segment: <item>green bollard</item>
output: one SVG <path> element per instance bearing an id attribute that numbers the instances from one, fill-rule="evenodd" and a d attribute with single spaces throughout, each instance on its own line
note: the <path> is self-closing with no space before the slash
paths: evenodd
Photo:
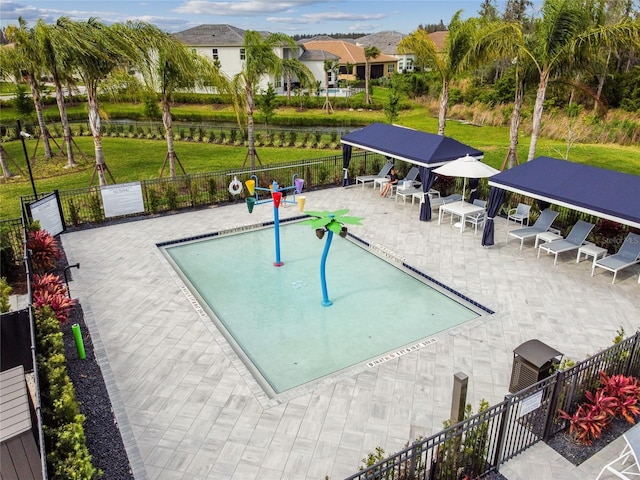
<path id="1" fill-rule="evenodd" d="M 79 324 L 72 324 L 72 331 L 75 342 L 79 358 L 85 360 L 86 356 L 82 336 Z"/>

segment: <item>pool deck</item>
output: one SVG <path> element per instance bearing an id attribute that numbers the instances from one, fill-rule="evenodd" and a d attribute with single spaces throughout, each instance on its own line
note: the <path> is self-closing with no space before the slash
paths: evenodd
<path id="1" fill-rule="evenodd" d="M 450 413 L 453 376 L 460 371 L 469 376 L 468 401 L 476 409 L 481 399 L 497 404 L 508 392 L 514 348 L 531 339 L 539 339 L 577 361 L 610 345 L 621 325 L 628 334 L 638 329 L 640 317 L 639 265 L 620 272 L 615 285 L 611 285 L 611 273 L 600 270 L 590 278 L 590 259 L 577 263 L 575 254 L 562 254 L 554 268 L 552 256 L 537 257 L 531 242 L 521 250 L 516 239 L 505 245 L 507 226 L 505 219 L 496 220 L 496 246 L 484 248 L 470 226 L 463 233 L 447 224 L 418 221 L 418 206 L 381 198 L 375 189 L 358 186 L 305 193 L 307 210 L 350 209 L 349 215 L 364 217 L 363 225 L 348 228 L 360 238 L 382 246 L 411 265 L 497 312 L 431 336 L 437 341 L 418 350 L 373 367 L 358 365 L 339 375 L 295 390 L 275 399 L 268 398 L 210 320 L 199 313 L 182 288 L 183 283 L 156 247 L 156 243 L 273 220 L 272 207 L 258 205 L 250 216 L 243 203 L 64 234 L 62 240 L 69 263 L 80 262 L 81 268 L 72 272 L 71 292 L 82 304 L 136 479 L 341 479 L 356 472 L 363 458 L 380 446 L 388 455 L 402 449 L 407 442 L 437 433 Z M 622 449 L 622 437 L 577 468 L 541 442 L 499 468 L 509 480 L 595 478 L 602 467 Z M 300 215 L 296 207 L 280 208 L 281 219 Z M 261 307 L 248 300 L 238 309 Z M 309 241 L 318 241 L 310 230 Z M 281 255 L 286 267 L 286 251 Z"/>

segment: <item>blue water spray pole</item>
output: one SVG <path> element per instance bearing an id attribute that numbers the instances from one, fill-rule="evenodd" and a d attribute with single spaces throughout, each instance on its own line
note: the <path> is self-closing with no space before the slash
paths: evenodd
<path id="1" fill-rule="evenodd" d="M 326 261 L 332 240 L 333 235 L 332 231 L 327 229 L 327 233 L 328 233 L 321 259 L 320 272 L 321 279 L 321 283 L 323 298 L 322 305 L 327 307 L 332 305 L 332 301 L 329 300 L 328 296 L 326 280 Z"/>
<path id="2" fill-rule="evenodd" d="M 279 214 L 279 209 L 276 205 L 275 199 L 273 202 L 274 216 L 274 224 L 275 246 L 275 250 L 276 260 L 273 265 L 277 267 L 284 265 L 280 257 L 280 249 Z M 278 184 L 274 180 L 273 185 L 273 191 L 278 193 Z"/>

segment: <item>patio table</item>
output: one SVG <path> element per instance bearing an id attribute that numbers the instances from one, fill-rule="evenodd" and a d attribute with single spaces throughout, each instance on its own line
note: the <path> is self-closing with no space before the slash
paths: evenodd
<path id="1" fill-rule="evenodd" d="M 439 217 L 438 224 L 441 224 L 443 215 L 448 212 L 451 216 L 451 223 L 453 223 L 453 215 L 457 216 L 461 218 L 460 223 L 460 232 L 464 232 L 466 217 L 472 215 L 479 213 L 485 210 L 485 208 L 480 206 L 461 201 L 446 204 L 439 206 Z"/>

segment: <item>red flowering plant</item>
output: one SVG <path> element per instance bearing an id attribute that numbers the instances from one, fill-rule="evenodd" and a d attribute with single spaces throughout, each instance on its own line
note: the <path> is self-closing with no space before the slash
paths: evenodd
<path id="1" fill-rule="evenodd" d="M 48 306 L 52 309 L 56 317 L 60 323 L 68 323 L 70 310 L 75 304 L 75 300 L 68 297 L 67 293 L 67 289 L 62 283 L 59 276 L 51 274 L 46 274 L 42 275 L 33 275 L 32 284 L 32 299 L 34 307 L 38 309 Z"/>
<path id="2" fill-rule="evenodd" d="M 568 420 L 570 424 L 569 432 L 580 443 L 589 445 L 595 440 L 599 438 L 614 418 L 621 417 L 630 423 L 635 423 L 635 419 L 640 413 L 638 402 L 640 398 L 640 384 L 637 379 L 618 374 L 608 377 L 605 372 L 601 371 L 600 376 L 602 386 L 594 392 L 586 392 L 585 396 L 587 401 L 579 406 L 573 416 L 562 410 L 559 410 L 559 417 Z"/>
<path id="3" fill-rule="evenodd" d="M 54 237 L 45 230 L 37 230 L 29 232 L 27 242 L 27 247 L 31 252 L 31 264 L 34 271 L 38 273 L 43 273 L 51 270 L 56 266 L 57 262 L 62 256 L 61 252 Z"/>

